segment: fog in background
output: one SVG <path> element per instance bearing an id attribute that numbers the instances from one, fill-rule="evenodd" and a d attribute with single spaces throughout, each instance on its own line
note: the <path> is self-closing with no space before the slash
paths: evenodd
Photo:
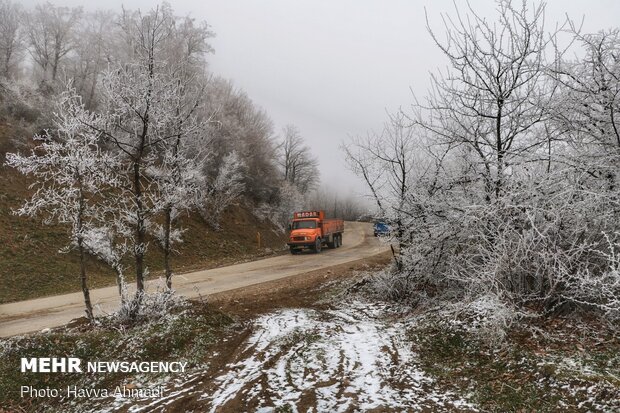
<path id="1" fill-rule="evenodd" d="M 208 57 L 211 71 L 234 81 L 236 86 L 245 90 L 253 101 L 263 108 L 273 120 L 278 134 L 286 123 L 294 123 L 319 159 L 323 184 L 344 194 L 365 192 L 363 182 L 346 169 L 343 153 L 338 149 L 349 136 L 364 135 L 370 130 L 380 131 L 386 112 L 409 106 L 413 92 L 421 98 L 426 94 L 429 73 L 444 68 L 445 61 L 426 30 L 425 7 L 431 24 L 438 32 L 442 31 L 441 13 L 454 14 L 454 2 L 450 0 L 392 0 L 388 2 L 376 0 L 233 0 L 182 0 L 170 2 L 176 13 L 207 21 L 217 36 L 210 41 L 216 52 Z M 584 18 L 583 29 L 587 33 L 615 26 L 620 15 L 620 2 L 612 0 L 570 1 L 548 0 L 546 20 L 548 30 L 568 15 L 579 24 Z M 157 5 L 158 1 L 144 0 L 125 2 L 119 0 L 91 1 L 62 0 L 51 2 L 59 6 L 83 6 L 85 10 L 126 8 L 147 10 Z M 482 15 L 494 18 L 495 3 L 491 0 L 470 0 L 471 6 Z M 25 6 L 32 6 L 40 2 L 27 0 L 21 3 Z M 463 12 L 467 6 L 465 1 L 456 1 Z"/>

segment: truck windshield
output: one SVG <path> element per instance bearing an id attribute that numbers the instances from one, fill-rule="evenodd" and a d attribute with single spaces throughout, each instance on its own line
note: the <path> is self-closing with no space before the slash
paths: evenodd
<path id="1" fill-rule="evenodd" d="M 292 229 L 315 229 L 316 227 L 316 221 L 312 220 L 304 220 L 300 221 L 294 221 L 292 227 Z"/>

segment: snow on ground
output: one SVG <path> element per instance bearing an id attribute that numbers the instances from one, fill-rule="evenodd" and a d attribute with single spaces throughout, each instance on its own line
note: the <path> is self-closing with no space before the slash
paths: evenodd
<path id="1" fill-rule="evenodd" d="M 475 410 L 469 403 L 458 396 L 435 389 L 432 380 L 416 366 L 416 356 L 405 341 L 403 324 L 397 323 L 386 323 L 381 307 L 356 302 L 336 310 L 322 311 L 298 309 L 282 310 L 256 319 L 254 333 L 247 341 L 245 349 L 236 362 L 228 366 L 228 371 L 215 379 L 213 392 L 206 392 L 199 398 L 214 411 L 236 398 L 269 412 L 271 406 L 289 406 L 296 412 L 301 403 L 309 399 L 315 410 L 335 412 L 357 410 L 365 411 L 383 407 L 412 410 L 424 409 L 457 408 L 461 410 Z"/>
<path id="2" fill-rule="evenodd" d="M 390 316 L 387 306 L 354 300 L 331 310 L 286 309 L 263 315 L 254 321 L 251 334 L 237 350 L 232 362 L 213 377 L 197 368 L 182 380 L 176 379 L 167 383 L 166 397 L 158 400 L 136 400 L 118 399 L 110 401 L 110 411 L 124 407 L 131 412 L 163 410 L 171 406 L 180 407 L 189 400 L 200 406 L 200 411 L 233 411 L 241 405 L 249 411 L 272 412 L 277 408 L 288 406 L 288 411 L 340 412 L 377 410 L 412 411 L 477 411 L 474 406 L 459 395 L 439 389 L 431 378 L 418 367 L 416 355 L 405 337 L 406 328 L 400 318 Z"/>

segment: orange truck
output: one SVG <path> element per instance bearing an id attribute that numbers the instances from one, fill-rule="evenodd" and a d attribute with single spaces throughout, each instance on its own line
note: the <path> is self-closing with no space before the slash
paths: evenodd
<path id="1" fill-rule="evenodd" d="M 320 252 L 323 245 L 333 248 L 339 248 L 342 244 L 342 235 L 344 232 L 344 221 L 341 219 L 325 219 L 325 212 L 321 210 L 319 211 L 302 211 L 294 213 L 292 222 L 290 226 L 291 231 L 289 237 L 288 245 L 292 254 L 298 254 L 304 249 L 312 249 L 316 254 Z"/>

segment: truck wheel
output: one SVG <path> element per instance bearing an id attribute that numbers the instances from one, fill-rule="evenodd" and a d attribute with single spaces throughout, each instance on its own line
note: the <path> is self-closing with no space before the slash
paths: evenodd
<path id="1" fill-rule="evenodd" d="M 328 242 L 327 244 L 328 248 L 332 249 L 337 248 L 337 236 L 333 236 L 332 240 L 333 240 L 332 242 Z"/>
<path id="2" fill-rule="evenodd" d="M 341 236 L 339 235 L 338 234 L 335 238 L 335 242 L 336 248 L 339 248 L 341 245 Z"/>
<path id="3" fill-rule="evenodd" d="M 341 233 L 338 237 L 338 247 L 341 247 L 342 245 L 342 235 Z"/>
<path id="4" fill-rule="evenodd" d="M 322 242 L 319 237 L 318 239 L 317 237 L 315 244 L 313 248 L 316 254 L 321 252 L 321 246 Z"/>

